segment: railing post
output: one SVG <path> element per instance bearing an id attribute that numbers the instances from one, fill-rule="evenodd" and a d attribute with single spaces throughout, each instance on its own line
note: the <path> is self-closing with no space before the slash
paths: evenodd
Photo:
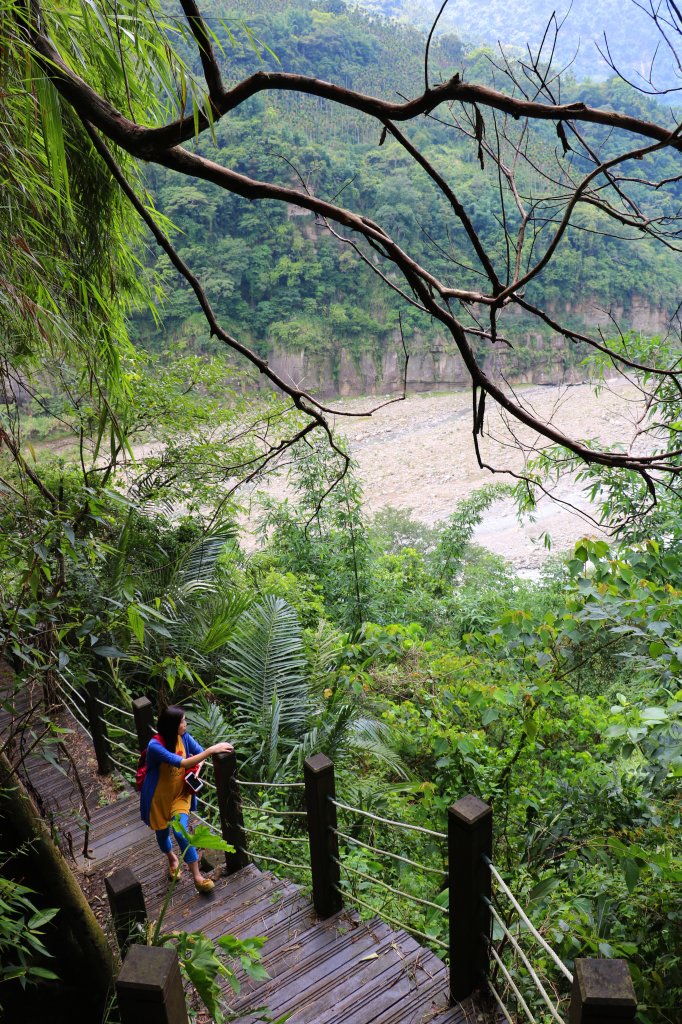
<path id="1" fill-rule="evenodd" d="M 340 878 L 338 840 L 336 833 L 337 821 L 336 809 L 332 802 L 335 798 L 334 764 L 325 754 L 316 754 L 307 758 L 304 764 L 305 794 L 308 826 L 314 907 L 320 918 L 328 918 L 342 908 L 342 900 L 340 892 Z"/>
<path id="2" fill-rule="evenodd" d="M 237 761 L 235 752 L 213 754 L 212 759 L 214 767 L 222 837 L 235 848 L 235 852 L 225 852 L 226 872 L 231 874 L 246 866 L 249 862 L 247 850 L 240 791 L 237 776 Z"/>
<path id="3" fill-rule="evenodd" d="M 450 991 L 451 1002 L 462 1000 L 483 985 L 488 970 L 489 954 L 485 936 L 490 936 L 491 916 L 486 899 L 490 900 L 491 884 L 490 872 L 483 856 L 490 858 L 492 853 L 492 809 L 473 795 L 468 795 L 450 807 L 448 814 L 449 899 Z"/>
<path id="4" fill-rule="evenodd" d="M 105 878 L 105 886 L 111 910 L 117 940 L 122 956 L 126 953 L 134 937 L 135 927 L 138 923 L 143 924 L 147 919 L 147 913 L 141 884 L 129 868 L 120 868 Z"/>
<path id="5" fill-rule="evenodd" d="M 628 965 L 625 960 L 613 959 L 584 959 L 575 959 L 574 968 L 574 976 L 569 1013 L 569 1024 L 630 1024 L 634 1019 L 637 1009 L 637 1001 Z"/>
<path id="6" fill-rule="evenodd" d="M 143 1021 L 155 1024 L 188 1024 L 188 1016 L 176 950 L 170 948 L 138 945 L 131 945 L 116 982 L 117 999 L 121 1024 L 139 1024 Z"/>
<path id="7" fill-rule="evenodd" d="M 147 697 L 141 697 L 133 700 L 132 704 L 135 723 L 138 740 L 138 747 L 139 751 L 145 750 L 154 732 L 154 716 L 152 704 Z"/>
<path id="8" fill-rule="evenodd" d="M 109 752 L 109 747 L 106 723 L 98 701 L 99 689 L 97 681 L 93 679 L 88 681 L 83 691 L 87 716 L 95 752 L 99 775 L 108 775 L 112 769 Z"/>

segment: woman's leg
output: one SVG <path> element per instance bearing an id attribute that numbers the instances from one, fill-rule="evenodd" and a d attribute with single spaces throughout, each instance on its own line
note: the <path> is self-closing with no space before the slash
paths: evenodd
<path id="1" fill-rule="evenodd" d="M 172 848 L 172 843 L 170 837 L 170 827 L 168 826 L 164 829 L 155 831 L 156 840 L 160 849 L 167 857 L 170 871 L 175 872 L 179 867 L 179 861 Z"/>
<path id="2" fill-rule="evenodd" d="M 197 850 L 189 843 L 181 832 L 174 829 L 173 831 L 181 851 L 181 860 L 189 865 L 196 886 L 212 884 L 201 874 Z M 175 816 L 186 830 L 188 830 L 188 816 L 185 812 Z"/>

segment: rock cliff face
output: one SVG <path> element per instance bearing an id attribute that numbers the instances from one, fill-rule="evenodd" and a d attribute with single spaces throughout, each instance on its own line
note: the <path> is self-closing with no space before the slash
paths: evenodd
<path id="1" fill-rule="evenodd" d="M 340 347 L 334 355 L 275 348 L 267 356 L 271 366 L 287 380 L 321 396 L 346 396 L 395 393 L 403 390 L 404 358 L 399 337 L 395 334 L 379 356 L 367 352 L 355 357 L 348 348 Z M 512 350 L 501 344 L 490 346 L 484 360 L 485 369 L 494 379 L 502 374 L 512 382 L 549 385 L 581 380 L 586 376 L 570 343 L 557 334 L 548 336 L 512 323 L 515 318 L 513 310 L 507 321 L 507 333 L 517 339 L 517 347 Z M 410 344 L 407 377 L 408 390 L 419 391 L 458 389 L 469 383 L 463 362 L 452 341 L 442 336 L 432 339 L 416 336 Z M 609 311 L 599 307 L 588 299 L 577 302 L 565 301 L 548 310 L 555 317 L 581 323 L 592 328 L 601 327 L 607 338 L 610 327 L 616 333 L 614 322 L 624 330 L 633 329 L 650 336 L 666 333 L 667 319 L 665 311 L 652 306 L 645 297 L 634 297 L 628 307 L 613 305 Z"/>

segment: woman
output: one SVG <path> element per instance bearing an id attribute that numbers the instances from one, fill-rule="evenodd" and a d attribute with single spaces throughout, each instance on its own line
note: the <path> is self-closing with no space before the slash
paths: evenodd
<path id="1" fill-rule="evenodd" d="M 140 795 L 140 814 L 145 824 L 154 830 L 159 848 L 167 856 L 169 878 L 177 877 L 181 862 L 173 850 L 170 835 L 170 821 L 177 816 L 185 829 L 188 829 L 188 815 L 196 806 L 196 797 L 185 783 L 185 774 L 212 754 L 233 751 L 233 745 L 226 742 L 218 743 L 204 750 L 188 732 L 185 714 L 181 707 L 171 706 L 160 713 L 157 724 L 157 734 L 148 744 L 146 758 L 146 773 Z M 213 889 L 214 883 L 201 875 L 197 850 L 187 842 L 182 833 L 174 830 L 183 861 L 189 865 L 197 892 L 206 893 Z"/>

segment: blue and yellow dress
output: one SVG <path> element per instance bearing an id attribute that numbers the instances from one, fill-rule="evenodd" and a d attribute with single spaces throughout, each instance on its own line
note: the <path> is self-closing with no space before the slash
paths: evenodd
<path id="1" fill-rule="evenodd" d="M 181 760 L 203 752 L 203 749 L 189 733 L 185 733 L 182 737 L 178 736 L 175 752 L 170 751 L 156 736 L 148 743 L 146 761 L 147 769 L 140 795 L 140 815 L 145 824 L 156 831 L 166 829 L 174 816 L 178 814 L 187 814 L 196 809 L 196 797 L 184 783 L 186 769 L 181 767 Z"/>

